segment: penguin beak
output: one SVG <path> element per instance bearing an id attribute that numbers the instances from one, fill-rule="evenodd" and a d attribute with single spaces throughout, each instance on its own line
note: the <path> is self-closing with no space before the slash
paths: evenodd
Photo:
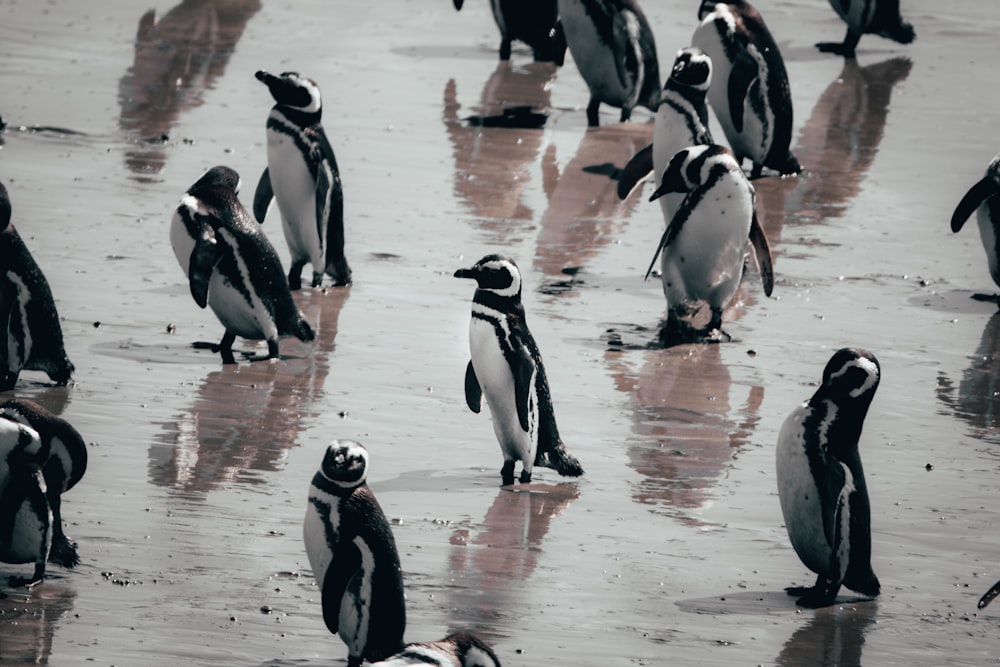
<path id="1" fill-rule="evenodd" d="M 474 268 L 462 268 L 455 271 L 453 277 L 459 278 L 463 278 L 476 279 L 478 274 Z"/>
<path id="2" fill-rule="evenodd" d="M 266 85 L 270 86 L 271 83 L 277 78 L 265 71 L 261 70 L 255 73 L 255 78 L 257 79 Z"/>

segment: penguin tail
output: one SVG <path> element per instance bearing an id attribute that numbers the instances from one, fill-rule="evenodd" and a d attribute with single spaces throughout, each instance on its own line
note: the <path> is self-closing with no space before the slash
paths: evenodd
<path id="1" fill-rule="evenodd" d="M 892 27 L 881 33 L 882 36 L 902 44 L 911 44 L 915 39 L 915 31 L 911 23 L 900 21 L 897 25 Z"/>
<path id="2" fill-rule="evenodd" d="M 536 465 L 547 467 L 553 469 L 562 476 L 571 477 L 578 477 L 583 475 L 583 469 L 577 458 L 571 454 L 563 443 L 559 443 L 558 445 L 539 456 L 536 461 Z"/>

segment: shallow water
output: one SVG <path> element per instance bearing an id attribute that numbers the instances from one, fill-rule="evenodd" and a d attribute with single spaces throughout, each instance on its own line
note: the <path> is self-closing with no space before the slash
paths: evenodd
<path id="1" fill-rule="evenodd" d="M 600 129 L 586 129 L 586 90 L 572 63 L 556 72 L 517 49 L 510 68 L 496 63 L 497 34 L 486 4 L 388 0 L 377 12 L 326 3 L 156 2 L 161 42 L 144 29 L 145 4 L 20 1 L 0 3 L 0 113 L 10 126 L 0 137 L 0 177 L 11 193 L 15 223 L 53 286 L 76 375 L 73 386 L 55 389 L 42 374 L 25 372 L 13 394 L 38 400 L 73 423 L 91 446 L 88 476 L 66 496 L 63 510 L 84 562 L 75 572 L 53 566 L 44 585 L 0 600 L 0 661 L 61 664 L 343 664 L 347 650 L 326 631 L 300 536 L 307 484 L 329 439 L 357 438 L 372 451 L 372 487 L 393 523 L 408 590 L 408 641 L 432 640 L 456 629 L 478 629 L 508 665 L 577 664 L 979 664 L 1000 658 L 996 604 L 977 614 L 976 601 L 999 576 L 997 344 L 997 306 L 968 299 L 975 292 L 995 293 L 974 224 L 953 236 L 948 225 L 953 207 L 999 149 L 987 141 L 1000 117 L 989 91 L 1000 13 L 959 2 L 945 14 L 930 0 L 903 3 L 919 38 L 907 47 L 866 36 L 854 65 L 815 52 L 813 42 L 839 38 L 844 30 L 825 2 L 758 2 L 784 53 L 795 104 L 795 149 L 806 175 L 756 181 L 759 210 L 775 253 L 775 297 L 766 299 L 753 271 L 725 320 L 730 344 L 648 347 L 665 310 L 660 285 L 642 278 L 663 223 L 648 188 L 619 203 L 609 174 L 651 139 L 650 115 L 638 110 L 625 126 L 607 109 Z M 266 158 L 263 125 L 271 99 L 253 72 L 297 69 L 318 81 L 326 95 L 324 122 L 343 172 L 352 288 L 298 293 L 298 302 L 320 335 L 312 346 L 283 340 L 281 361 L 224 367 L 217 356 L 189 345 L 222 336 L 217 320 L 195 306 L 168 243 L 167 227 L 178 198 L 208 166 L 227 163 L 243 175 L 245 204 Z M 774 482 L 773 445 L 784 417 L 811 393 L 831 352 L 849 344 L 876 352 L 884 372 L 861 442 L 873 511 L 873 565 L 884 586 L 880 600 L 797 611 L 782 587 L 813 581 L 787 543 Z M 576 482 L 539 470 L 530 490 L 499 490 L 500 455 L 487 416 L 469 413 L 462 394 L 471 286 L 451 273 L 494 250 L 513 255 L 524 273 L 526 311 L 545 358 L 562 435 L 588 473 Z M 691 2 L 646 3 L 664 69 L 695 27 Z M 472 128 L 462 119 L 531 104 L 549 115 L 543 129 Z M 270 216 L 264 227 L 288 264 L 278 222 Z M 24 573 L 4 563 L 0 576 Z M 203 35 L 196 47 L 177 38 Z"/>

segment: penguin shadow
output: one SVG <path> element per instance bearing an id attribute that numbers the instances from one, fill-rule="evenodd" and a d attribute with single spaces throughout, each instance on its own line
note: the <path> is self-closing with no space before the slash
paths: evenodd
<path id="1" fill-rule="evenodd" d="M 862 67 L 856 59 L 845 59 L 843 69 L 819 97 L 793 148 L 804 170 L 797 178 L 767 178 L 754 180 L 757 196 L 757 209 L 773 249 L 780 237 L 785 223 L 808 224 L 843 215 L 849 203 L 858 193 L 881 143 L 894 87 L 907 78 L 913 64 L 906 57 L 897 57 Z"/>
<path id="2" fill-rule="evenodd" d="M 126 166 L 141 180 L 160 172 L 168 157 L 163 146 L 169 139 L 169 134 L 181 113 L 201 105 L 203 95 L 223 74 L 248 22 L 261 8 L 261 0 L 184 0 L 158 19 L 155 10 L 148 10 L 139 20 L 136 35 L 134 61 L 119 82 L 119 127 L 135 144 L 124 156 Z"/>
<path id="3" fill-rule="evenodd" d="M 489 641 L 499 639 L 495 632 L 500 619 L 517 617 L 521 608 L 520 591 L 524 589 L 520 584 L 530 578 L 545 555 L 543 543 L 551 524 L 581 494 L 578 485 L 569 483 L 534 485 L 501 489 L 479 525 L 469 521 L 458 524 L 449 539 L 448 576 L 456 582 L 447 589 L 449 610 L 453 617 L 452 630 L 473 630 Z"/>
<path id="4" fill-rule="evenodd" d="M 459 102 L 456 82 L 452 78 L 445 86 L 443 98 L 443 121 L 452 146 L 455 165 L 454 188 L 456 196 L 476 219 L 477 225 L 495 242 L 509 242 L 513 236 L 527 233 L 535 212 L 522 201 L 522 192 L 531 179 L 529 168 L 537 159 L 544 137 L 541 127 L 545 122 L 550 105 L 549 86 L 557 68 L 551 63 L 534 63 L 514 66 L 507 62 L 500 62 L 483 86 L 478 104 L 466 113 Z"/>
<path id="5" fill-rule="evenodd" d="M 711 500 L 714 486 L 724 477 L 731 463 L 750 440 L 760 419 L 760 409 L 764 396 L 764 386 L 750 386 L 739 408 L 733 406 L 731 376 L 717 345 L 687 345 L 675 347 L 649 349 L 642 352 L 640 361 L 616 348 L 605 351 L 605 361 L 616 390 L 628 396 L 633 435 L 626 442 L 628 465 L 641 476 L 631 487 L 633 501 L 645 506 L 653 513 L 665 515 L 692 526 L 704 525 L 697 517 L 698 510 Z"/>
<path id="6" fill-rule="evenodd" d="M 290 354 L 279 361 L 226 365 L 208 374 L 199 386 L 192 406 L 164 424 L 149 449 L 149 476 L 152 483 L 201 496 L 230 483 L 260 484 L 266 481 L 263 475 L 283 468 L 287 450 L 295 446 L 304 419 L 315 415 L 321 410 L 318 406 L 330 368 L 329 356 L 334 352 L 339 314 L 350 293 L 346 288 L 324 293 L 320 290 L 304 291 L 296 296 L 296 301 L 318 333 L 311 352 L 305 344 L 295 341 L 302 349 L 290 346 Z"/>
<path id="7" fill-rule="evenodd" d="M 73 610 L 77 591 L 48 577 L 45 584 L 26 592 L 22 590 L 5 595 L 0 592 L 0 664 L 48 664 L 51 655 L 53 641 L 59 621 Z"/>
<path id="8" fill-rule="evenodd" d="M 970 426 L 970 436 L 976 439 L 1000 445 L 1000 310 L 991 316 L 984 329 L 981 341 L 974 354 L 970 356 L 971 362 L 957 385 L 945 373 L 939 373 L 936 392 L 940 404 L 939 415 L 953 415 Z"/>
<path id="9" fill-rule="evenodd" d="M 641 198 L 641 189 L 637 189 L 623 201 L 617 196 L 617 183 L 621 170 L 637 151 L 651 143 L 652 124 L 621 123 L 586 129 L 575 152 L 564 167 L 560 167 L 554 143 L 548 146 L 542 159 L 543 188 L 548 202 L 547 209 L 541 217 L 533 268 L 543 274 L 545 280 L 539 289 L 543 294 L 560 295 L 572 292 L 583 283 L 575 277 L 577 272 L 613 240 L 615 234 L 631 216 Z"/>
<path id="10" fill-rule="evenodd" d="M 775 659 L 775 664 L 782 667 L 795 667 L 806 664 L 821 665 L 862 665 L 862 651 L 868 629 L 877 623 L 878 605 L 873 603 L 840 604 L 816 610 L 807 623 L 794 632 Z"/>

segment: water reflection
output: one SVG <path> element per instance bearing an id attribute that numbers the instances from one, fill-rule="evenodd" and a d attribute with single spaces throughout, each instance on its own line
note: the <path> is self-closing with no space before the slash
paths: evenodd
<path id="1" fill-rule="evenodd" d="M 522 201 L 522 192 L 530 180 L 530 168 L 537 158 L 544 138 L 543 130 L 482 126 L 482 119 L 498 116 L 513 108 L 526 108 L 542 114 L 548 110 L 550 102 L 550 83 L 557 69 L 550 63 L 534 63 L 522 66 L 513 66 L 508 62 L 500 62 L 484 85 L 478 106 L 460 115 L 461 106 L 457 100 L 457 86 L 453 79 L 447 82 L 444 93 L 444 113 L 443 117 L 455 160 L 455 193 L 473 215 L 479 218 L 478 225 L 491 236 L 490 242 L 511 242 L 527 230 L 535 212 Z M 472 125 L 465 119 L 473 114 L 480 124 Z"/>
<path id="2" fill-rule="evenodd" d="M 951 413 L 969 424 L 972 437 L 994 443 L 1000 443 L 1000 310 L 990 318 L 983 332 L 981 341 L 971 360 L 969 368 L 965 370 L 956 390 L 952 380 L 943 374 L 939 375 L 937 391 L 938 398 L 946 409 L 940 410 L 941 414 Z"/>
<path id="3" fill-rule="evenodd" d="M 553 519 L 564 511 L 580 494 L 576 484 L 532 484 L 528 489 L 500 490 L 480 525 L 468 524 L 459 526 L 450 537 L 451 548 L 448 563 L 448 574 L 457 584 L 449 589 L 452 631 L 462 629 L 478 631 L 488 641 L 496 641 L 496 628 L 505 626 L 500 619 L 519 617 L 523 611 L 522 591 L 544 553 L 542 543 Z"/>
<path id="4" fill-rule="evenodd" d="M 733 413 L 730 396 L 732 381 L 728 368 L 722 363 L 720 345 L 700 344 L 648 350 L 642 353 L 641 368 L 634 370 L 629 356 L 617 350 L 606 351 L 605 357 L 616 389 L 630 396 L 634 435 L 627 443 L 628 463 L 642 478 L 631 490 L 635 502 L 649 506 L 651 511 L 668 515 L 690 524 L 698 524 L 693 512 L 710 500 L 712 488 L 722 477 L 740 448 L 747 444 L 760 419 L 759 411 L 764 395 L 763 385 L 751 386 L 742 406 Z"/>
<path id="5" fill-rule="evenodd" d="M 139 177 L 159 173 L 167 159 L 162 145 L 181 112 L 202 104 L 202 95 L 224 71 L 249 19 L 261 9 L 260 0 L 184 0 L 158 20 L 155 10 L 149 10 L 140 18 L 136 36 L 134 62 L 119 83 L 120 127 L 139 143 L 125 154 L 126 166 Z"/>
<path id="6" fill-rule="evenodd" d="M 55 630 L 59 620 L 73 609 L 76 596 L 76 591 L 51 579 L 27 593 L 20 591 L 10 593 L 8 597 L 0 597 L 0 664 L 47 664 L 50 658 Z"/>
<path id="7" fill-rule="evenodd" d="M 799 178 L 755 180 L 758 205 L 770 241 L 773 246 L 780 237 L 784 222 L 809 223 L 843 215 L 852 199 L 858 192 L 879 148 L 886 122 L 893 88 L 908 76 L 912 65 L 908 58 L 898 57 L 863 67 L 854 59 L 845 59 L 842 71 L 820 96 L 800 133 L 794 149 L 805 171 Z"/>
<path id="8" fill-rule="evenodd" d="M 817 610 L 807 623 L 796 631 L 786 643 L 775 662 L 782 667 L 796 667 L 800 665 L 837 666 L 862 665 L 862 651 L 865 641 L 865 632 L 877 621 L 877 605 L 873 603 L 865 603 L 855 606 L 837 605 Z"/>
<path id="9" fill-rule="evenodd" d="M 260 362 L 225 365 L 210 374 L 201 382 L 191 408 L 178 415 L 175 421 L 164 424 L 162 432 L 149 449 L 149 475 L 153 483 L 205 496 L 211 490 L 236 482 L 259 483 L 266 481 L 259 473 L 275 471 L 282 467 L 288 451 L 295 443 L 305 418 L 316 416 L 330 367 L 329 357 L 334 350 L 339 314 L 350 293 L 348 288 L 327 291 L 305 291 L 296 297 L 299 306 L 318 334 L 311 347 L 289 339 L 283 342 L 283 353 L 279 362 Z"/>

